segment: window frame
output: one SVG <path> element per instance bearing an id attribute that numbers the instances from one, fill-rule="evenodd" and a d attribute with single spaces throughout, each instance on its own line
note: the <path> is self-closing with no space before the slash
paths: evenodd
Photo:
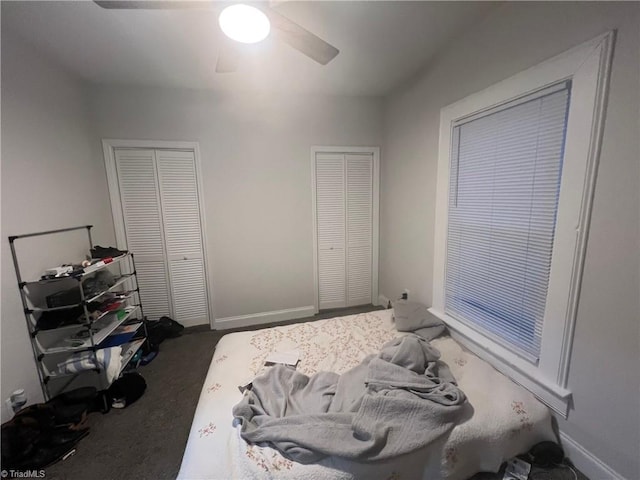
<path id="1" fill-rule="evenodd" d="M 556 412 L 567 417 L 572 394 L 567 388 L 568 374 L 592 203 L 603 132 L 606 103 L 615 35 L 615 31 L 610 31 L 442 109 L 441 114 L 437 179 L 434 246 L 433 295 L 431 311 L 449 326 L 453 337 L 479 356 L 528 389 Z M 449 178 L 453 128 L 455 123 L 463 119 L 480 114 L 539 90 L 565 80 L 572 80 L 564 155 L 550 275 L 543 326 L 539 360 L 536 365 L 445 313 L 444 304 L 448 216 Z"/>

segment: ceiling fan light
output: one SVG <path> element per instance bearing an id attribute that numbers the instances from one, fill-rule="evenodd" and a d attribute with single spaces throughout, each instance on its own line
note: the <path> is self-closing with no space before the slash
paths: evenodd
<path id="1" fill-rule="evenodd" d="M 266 15 L 260 10 L 254 7 L 242 4 L 237 4 L 226 7 L 220 14 L 219 19 L 219 24 L 224 34 L 232 39 L 242 43 L 256 43 L 265 39 L 268 35 L 270 31 L 270 22 Z"/>

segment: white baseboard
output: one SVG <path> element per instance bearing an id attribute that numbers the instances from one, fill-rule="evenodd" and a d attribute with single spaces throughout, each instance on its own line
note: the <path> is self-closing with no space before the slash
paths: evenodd
<path id="1" fill-rule="evenodd" d="M 387 308 L 389 301 L 389 299 L 385 296 L 381 294 L 380 293 L 378 297 L 378 301 L 377 305 L 380 306 L 384 306 L 382 307 Z"/>
<path id="2" fill-rule="evenodd" d="M 281 310 L 245 315 L 231 317 L 217 318 L 215 321 L 215 329 L 222 330 L 270 323 L 314 316 L 316 312 L 315 306 L 305 306 L 289 309 Z"/>
<path id="3" fill-rule="evenodd" d="M 606 464 L 599 459 L 568 435 L 561 431 L 560 437 L 565 456 L 569 458 L 575 466 L 591 480 L 625 480 L 625 478 L 619 474 Z"/>
<path id="4" fill-rule="evenodd" d="M 191 322 L 189 321 L 185 321 L 184 319 L 182 320 L 178 320 L 178 322 L 182 324 L 185 328 L 193 327 L 197 326 L 206 325 L 210 326 L 210 322 L 206 321 L 200 321 L 196 320 Z"/>

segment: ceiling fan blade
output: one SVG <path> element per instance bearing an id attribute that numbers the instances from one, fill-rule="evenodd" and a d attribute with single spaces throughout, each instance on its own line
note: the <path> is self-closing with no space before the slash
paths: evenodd
<path id="1" fill-rule="evenodd" d="M 240 57 L 240 52 L 238 47 L 227 41 L 224 41 L 221 46 L 218 55 L 216 66 L 216 73 L 231 73 L 237 71 Z"/>
<path id="2" fill-rule="evenodd" d="M 211 1 L 179 0 L 94 0 L 94 3 L 105 9 L 125 9 L 129 10 L 138 9 L 156 10 L 163 9 L 207 9 L 211 7 Z"/>
<path id="3" fill-rule="evenodd" d="M 264 10 L 272 24 L 274 34 L 281 40 L 288 44 L 322 65 L 325 65 L 338 55 L 339 51 L 338 49 L 307 30 L 298 24 L 272 9 L 266 9 Z"/>

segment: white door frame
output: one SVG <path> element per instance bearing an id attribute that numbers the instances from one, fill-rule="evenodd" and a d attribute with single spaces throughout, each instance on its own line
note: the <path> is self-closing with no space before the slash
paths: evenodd
<path id="1" fill-rule="evenodd" d="M 210 328 L 214 329 L 215 319 L 213 305 L 213 290 L 209 273 L 209 258 L 207 254 L 206 227 L 206 216 L 204 212 L 205 206 L 203 199 L 203 189 L 201 167 L 201 160 L 198 142 L 175 141 L 137 140 L 109 139 L 103 139 L 102 144 L 109 191 L 117 248 L 122 249 L 127 249 L 126 235 L 116 166 L 115 153 L 116 148 L 175 150 L 190 151 L 194 153 L 197 182 L 197 186 L 200 215 L 205 279 L 207 289 L 208 311 Z"/>
<path id="2" fill-rule="evenodd" d="M 372 198 L 373 202 L 372 217 L 372 285 L 371 300 L 374 305 L 378 305 L 378 279 L 379 257 L 379 171 L 380 151 L 380 147 L 357 147 L 335 146 L 311 146 L 312 198 L 313 243 L 314 298 L 315 313 L 319 313 L 319 295 L 317 225 L 316 182 L 316 171 L 315 164 L 317 153 L 338 153 L 347 154 L 351 153 L 370 154 L 373 156 L 373 183 Z"/>

